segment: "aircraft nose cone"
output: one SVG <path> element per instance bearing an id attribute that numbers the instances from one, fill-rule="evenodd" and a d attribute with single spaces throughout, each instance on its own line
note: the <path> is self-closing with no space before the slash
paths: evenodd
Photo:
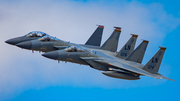
<path id="1" fill-rule="evenodd" d="M 48 52 L 41 55 L 45 57 L 47 58 L 54 59 L 56 59 L 54 60 L 58 59 L 58 52 L 56 51 L 50 51 L 52 52 Z"/>
<path id="2" fill-rule="evenodd" d="M 25 41 L 27 42 L 22 42 L 15 45 L 21 48 L 27 49 L 31 49 L 32 47 L 32 42 L 30 41 Z"/>
<path id="3" fill-rule="evenodd" d="M 18 43 L 22 41 L 18 38 L 14 38 L 12 39 L 6 40 L 5 42 L 12 45 L 16 45 Z"/>

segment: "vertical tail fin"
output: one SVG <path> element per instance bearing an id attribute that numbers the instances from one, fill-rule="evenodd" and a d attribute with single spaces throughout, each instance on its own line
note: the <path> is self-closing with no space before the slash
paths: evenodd
<path id="1" fill-rule="evenodd" d="M 133 62 L 141 63 L 143 59 L 147 46 L 149 42 L 149 41 L 144 40 L 131 54 L 126 58 L 126 60 L 135 61 Z"/>
<path id="2" fill-rule="evenodd" d="M 131 53 L 133 52 L 134 48 L 138 35 L 131 34 L 132 36 L 128 41 L 122 48 L 118 53 L 116 56 L 117 57 L 124 59 Z"/>
<path id="3" fill-rule="evenodd" d="M 149 72 L 154 73 L 158 73 L 159 69 L 163 56 L 166 49 L 165 47 L 160 47 L 159 51 L 154 55 L 142 69 L 143 69 Z"/>
<path id="4" fill-rule="evenodd" d="M 102 37 L 102 33 L 103 33 L 104 26 L 100 25 L 97 27 L 97 28 L 88 40 L 85 44 L 86 45 L 100 46 Z"/>
<path id="5" fill-rule="evenodd" d="M 119 38 L 121 32 L 121 28 L 119 27 L 114 27 L 115 29 L 111 35 L 106 41 L 100 48 L 101 49 L 110 51 L 115 52 L 117 49 Z"/>

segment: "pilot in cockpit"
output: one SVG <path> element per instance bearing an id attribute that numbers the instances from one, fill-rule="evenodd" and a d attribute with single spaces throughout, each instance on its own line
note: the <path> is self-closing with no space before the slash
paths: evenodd
<path id="1" fill-rule="evenodd" d="M 58 41 L 60 39 L 50 36 L 42 36 L 44 37 L 37 39 L 40 41 Z"/>
<path id="2" fill-rule="evenodd" d="M 71 46 L 65 49 L 66 52 L 84 52 L 87 51 L 79 47 Z"/>
<path id="3" fill-rule="evenodd" d="M 46 33 L 38 31 L 33 31 L 29 33 L 25 36 L 28 37 L 42 37 L 48 35 Z"/>

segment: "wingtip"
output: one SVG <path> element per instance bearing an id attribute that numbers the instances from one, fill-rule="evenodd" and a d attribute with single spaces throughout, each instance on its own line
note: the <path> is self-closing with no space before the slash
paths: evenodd
<path id="1" fill-rule="evenodd" d="M 176 81 L 176 80 L 168 78 L 167 80 Z M 166 79 L 166 78 L 165 77 L 165 79 Z"/>
<path id="2" fill-rule="evenodd" d="M 176 80 L 168 78 L 169 77 L 164 77 L 164 76 L 161 78 L 173 81 L 177 81 Z"/>

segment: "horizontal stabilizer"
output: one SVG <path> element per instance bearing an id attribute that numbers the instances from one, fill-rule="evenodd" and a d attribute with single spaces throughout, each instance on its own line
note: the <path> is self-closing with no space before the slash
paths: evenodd
<path id="1" fill-rule="evenodd" d="M 128 41 L 117 54 L 116 57 L 118 57 L 124 59 L 131 53 L 133 53 L 131 52 L 135 49 L 134 48 L 138 35 L 131 34 L 132 36 Z"/>
<path id="2" fill-rule="evenodd" d="M 106 41 L 100 48 L 101 49 L 110 51 L 115 52 L 117 49 L 119 39 L 121 31 L 121 28 L 119 27 L 114 27 L 115 29 L 111 35 Z"/>
<path id="3" fill-rule="evenodd" d="M 86 45 L 100 46 L 102 37 L 102 33 L 103 33 L 104 26 L 100 25 L 97 27 L 97 28 L 88 40 L 85 44 Z"/>
<path id="4" fill-rule="evenodd" d="M 149 42 L 149 41 L 144 40 L 129 56 L 127 56 L 126 60 L 135 61 L 133 62 L 141 63 L 143 59 L 147 46 Z"/>

